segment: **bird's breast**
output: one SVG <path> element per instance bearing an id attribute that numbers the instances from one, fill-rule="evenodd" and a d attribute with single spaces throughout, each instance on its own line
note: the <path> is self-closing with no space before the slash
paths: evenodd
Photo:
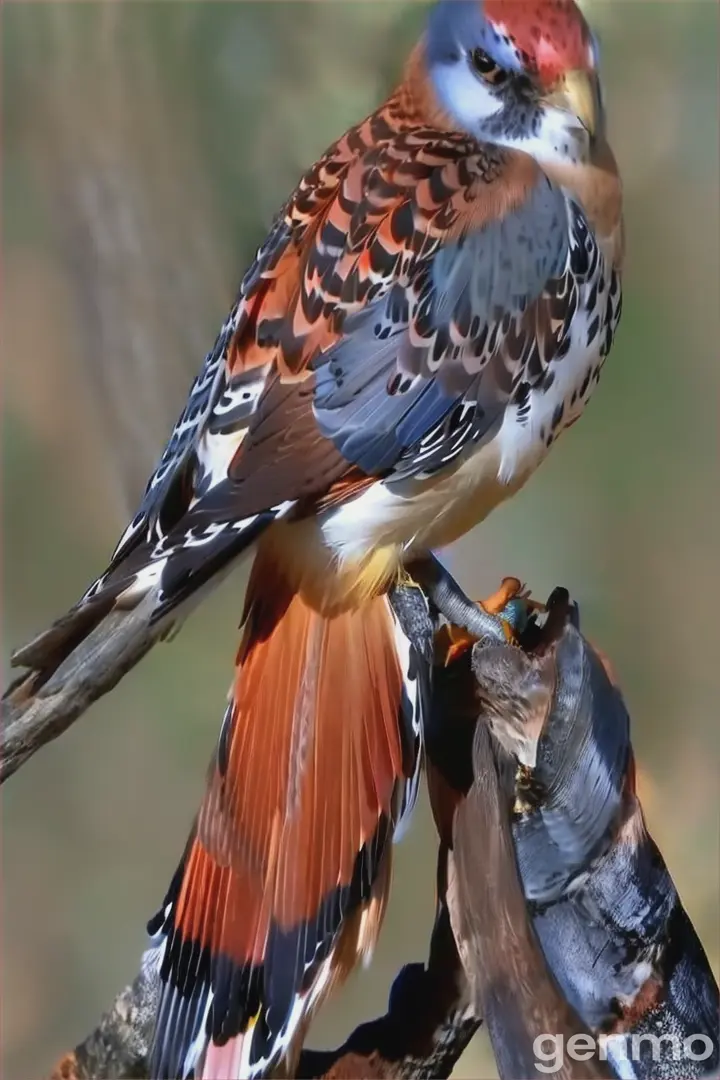
<path id="1" fill-rule="evenodd" d="M 450 544 L 485 519 L 494 508 L 518 491 L 533 473 L 561 433 L 580 417 L 596 385 L 619 318 L 621 297 L 619 274 L 596 248 L 596 262 L 586 279 L 577 284 L 577 308 L 567 330 L 567 339 L 549 362 L 546 377 L 519 400 L 509 402 L 499 423 L 488 437 L 470 445 L 449 465 L 425 477 L 384 478 L 319 517 L 278 527 L 271 533 L 281 543 L 283 564 L 292 567 L 296 578 L 323 609 L 352 604 L 385 586 L 409 556 Z"/>
<path id="2" fill-rule="evenodd" d="M 598 381 L 620 314 L 620 277 L 600 255 L 594 273 L 578 287 L 577 309 L 568 329 L 568 340 L 549 363 L 547 376 L 520 401 L 509 403 L 491 436 L 467 447 L 461 458 L 427 478 L 387 479 L 372 486 L 354 499 L 334 509 L 321 523 L 322 537 L 341 561 L 378 547 L 395 545 L 405 554 L 451 543 L 483 520 L 498 505 L 515 493 L 536 469 L 560 434 L 580 417 Z"/>

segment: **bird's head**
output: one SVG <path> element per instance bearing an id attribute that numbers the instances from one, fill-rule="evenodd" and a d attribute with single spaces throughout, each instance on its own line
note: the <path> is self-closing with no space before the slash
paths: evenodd
<path id="1" fill-rule="evenodd" d="M 603 134 L 604 120 L 599 78 L 597 41 L 574 0 L 439 0 L 431 11 L 424 44 L 424 63 L 436 98 L 454 126 L 482 140 L 526 151 L 542 162 L 581 162 L 589 160 L 594 139 Z"/>

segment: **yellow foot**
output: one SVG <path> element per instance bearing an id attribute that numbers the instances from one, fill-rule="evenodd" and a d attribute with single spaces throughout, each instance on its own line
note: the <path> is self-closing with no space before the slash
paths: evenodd
<path id="1" fill-rule="evenodd" d="M 521 595 L 523 586 L 519 579 L 512 577 L 507 577 L 502 580 L 500 587 L 488 598 L 478 602 L 483 609 L 490 614 L 499 615 L 511 600 Z"/>

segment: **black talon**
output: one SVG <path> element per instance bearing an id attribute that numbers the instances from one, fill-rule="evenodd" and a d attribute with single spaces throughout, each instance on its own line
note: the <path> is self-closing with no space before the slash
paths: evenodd
<path id="1" fill-rule="evenodd" d="M 566 588 L 558 586 L 554 588 L 550 595 L 546 604 L 546 609 L 550 611 L 557 608 L 562 610 L 568 621 L 578 630 L 580 625 L 579 607 L 576 601 L 571 601 L 569 592 Z"/>
<path id="2" fill-rule="evenodd" d="M 568 590 L 564 587 L 556 586 L 552 591 L 546 603 L 547 611 L 557 607 L 568 607 L 570 603 L 570 595 Z"/>
<path id="3" fill-rule="evenodd" d="M 572 601 L 569 608 L 569 618 L 571 623 L 576 630 L 580 630 L 580 621 L 579 606 L 576 601 Z"/>

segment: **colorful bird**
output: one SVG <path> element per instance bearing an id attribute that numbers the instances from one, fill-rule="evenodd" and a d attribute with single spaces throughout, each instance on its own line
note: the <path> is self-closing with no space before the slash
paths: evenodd
<path id="1" fill-rule="evenodd" d="M 596 383 L 620 317 L 623 244 L 620 177 L 606 139 L 595 38 L 573 0 L 439 0 L 395 90 L 374 113 L 340 138 L 306 173 L 276 219 L 207 358 L 142 500 L 106 571 L 68 614 L 14 657 L 30 669 L 28 693 L 38 688 L 111 613 L 141 610 L 158 639 L 248 550 L 255 551 L 235 675 L 206 794 L 179 867 L 152 931 L 164 944 L 163 981 L 153 1052 L 153 1076 L 250 1077 L 293 1066 L 309 1018 L 333 986 L 372 948 L 381 924 L 390 878 L 390 842 L 414 800 L 421 745 L 424 681 L 387 593 L 406 567 L 444 614 L 476 635 L 503 632 L 503 622 L 468 603 L 426 554 L 460 536 L 523 485 L 560 433 L 579 417 Z"/>

